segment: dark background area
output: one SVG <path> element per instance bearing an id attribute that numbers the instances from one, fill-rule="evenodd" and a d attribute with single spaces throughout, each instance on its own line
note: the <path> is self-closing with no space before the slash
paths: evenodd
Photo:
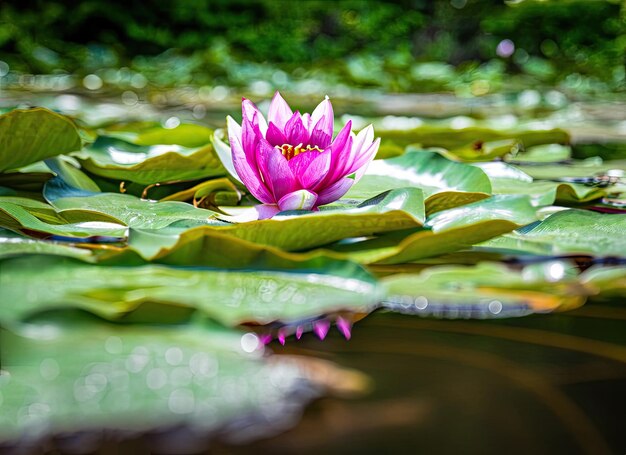
<path id="1" fill-rule="evenodd" d="M 626 40 L 626 16 L 621 2 L 576 0 L 503 2 L 499 0 L 476 0 L 427 1 L 423 0 L 379 1 L 348 0 L 333 2 L 314 0 L 299 2 L 270 0 L 252 1 L 211 0 L 120 2 L 101 1 L 22 0 L 3 2 L 0 6 L 0 58 L 14 71 L 36 74 L 62 72 L 85 74 L 105 68 L 129 67 L 145 74 L 150 81 L 160 84 L 222 82 L 236 85 L 259 75 L 245 65 L 262 65 L 280 69 L 297 78 L 321 73 L 338 81 L 357 86 L 377 86 L 394 91 L 427 91 L 446 87 L 446 77 L 470 77 L 478 71 L 481 77 L 497 81 L 508 75 L 522 75 L 547 84 L 554 84 L 574 76 L 588 78 L 606 89 L 623 90 Z M 514 46 L 510 55 L 497 55 L 498 44 L 508 39 Z M 424 62 L 438 62 L 424 68 Z"/>

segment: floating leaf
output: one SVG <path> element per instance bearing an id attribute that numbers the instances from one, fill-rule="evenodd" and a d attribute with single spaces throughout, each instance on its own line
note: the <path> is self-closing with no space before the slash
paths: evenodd
<path id="1" fill-rule="evenodd" d="M 74 212 L 78 211 L 88 213 L 101 214 L 112 218 L 129 227 L 141 229 L 159 229 L 177 223 L 181 224 L 187 227 L 215 224 L 224 224 L 212 219 L 217 214 L 209 210 L 197 208 L 189 204 L 175 201 L 161 202 L 142 199 L 130 195 L 111 193 L 102 193 L 84 197 L 57 197 L 64 194 L 62 189 L 60 192 L 46 192 L 46 195 L 61 216 L 69 212 Z"/>
<path id="2" fill-rule="evenodd" d="M 439 212 L 428 219 L 423 229 L 388 234 L 374 239 L 334 246 L 333 251 L 341 253 L 347 258 L 359 262 L 381 264 L 397 264 L 435 256 L 465 249 L 488 238 L 492 238 L 533 222 L 537 219 L 536 212 L 527 196 L 494 196 L 488 199 L 460 207 Z"/>
<path id="3" fill-rule="evenodd" d="M 574 202 L 579 203 L 594 200 L 606 195 L 606 191 L 596 187 L 573 183 L 535 180 L 523 171 L 514 166 L 499 162 L 474 164 L 488 175 L 492 185 L 494 194 L 525 194 L 531 196 L 534 205 L 539 206 L 552 205 L 555 201 L 564 202 Z"/>
<path id="4" fill-rule="evenodd" d="M 0 229 L 0 259 L 10 257 L 36 254 L 55 255 L 75 258 L 87 261 L 92 260 L 92 253 L 88 250 L 72 247 L 63 243 L 39 240 L 24 237 L 7 230 Z"/>
<path id="5" fill-rule="evenodd" d="M 433 152 L 413 150 L 409 150 L 405 155 L 385 160 L 376 160 L 371 163 L 362 179 L 350 189 L 346 196 L 347 198 L 366 199 L 389 189 L 405 187 L 418 187 L 424 191 L 427 214 L 486 198 L 491 191 L 491 185 L 487 176 L 480 170 L 472 166 L 450 161 Z"/>
<path id="6" fill-rule="evenodd" d="M 132 122 L 130 123 L 111 125 L 102 129 L 103 135 L 120 139 L 138 145 L 146 146 L 159 145 L 171 145 L 175 144 L 191 148 L 204 146 L 210 142 L 214 131 L 204 126 L 193 124 L 181 124 L 172 128 L 167 128 L 162 126 L 156 122 Z"/>
<path id="7" fill-rule="evenodd" d="M 568 310 L 582 305 L 585 300 L 585 292 L 578 283 L 576 268 L 571 264 L 555 261 L 525 267 L 523 270 L 515 270 L 502 264 L 492 263 L 481 263 L 475 266 L 439 266 L 428 268 L 418 274 L 401 274 L 381 279 L 388 297 L 383 301 L 383 307 L 404 313 L 450 318 L 486 318 L 520 316 L 536 313 Z"/>
<path id="8" fill-rule="evenodd" d="M 0 227 L 27 234 L 45 238 L 52 236 L 79 238 L 102 237 L 110 239 L 118 239 L 125 238 L 127 234 L 127 228 L 116 223 L 114 219 L 96 214 L 90 214 L 74 210 L 69 210 L 61 216 L 50 206 L 30 199 L 13 197 L 0 197 Z"/>
<path id="9" fill-rule="evenodd" d="M 68 118 L 44 108 L 37 108 L 29 110 L 16 109 L 0 116 L 0 172 L 18 168 L 50 157 L 75 151 L 81 149 L 81 141 L 77 129 Z"/>
<path id="10" fill-rule="evenodd" d="M 626 257 L 626 215 L 618 214 L 602 214 L 596 212 L 574 209 L 560 211 L 551 215 L 544 220 L 526 228 L 489 241 L 480 245 L 481 247 L 514 252 L 550 255 L 567 254 L 584 254 L 598 256 L 609 256 Z"/>
<path id="11" fill-rule="evenodd" d="M 488 142 L 507 140 L 518 140 L 525 148 L 545 144 L 568 144 L 570 139 L 566 131 L 558 129 L 546 130 L 537 130 L 501 131 L 474 127 L 461 129 L 433 126 L 424 126 L 409 130 L 377 130 L 377 134 L 382 140 L 379 155 L 383 156 L 388 149 L 404 149 L 410 145 L 418 145 L 423 148 L 440 147 L 450 151 L 457 149 L 463 152 L 456 158 L 461 159 L 466 153 L 467 148 L 476 147 Z M 498 150 L 504 154 L 509 152 L 505 148 Z M 476 156 L 472 156 L 473 161 Z M 487 159 L 491 159 L 491 155 Z"/>
<path id="12" fill-rule="evenodd" d="M 174 318 L 185 308 L 188 315 L 195 310 L 224 325 L 231 326 L 249 322 L 264 324 L 273 322 L 294 323 L 338 311 L 369 312 L 381 297 L 375 282 L 359 268 L 343 263 L 336 265 L 339 275 L 332 274 L 332 268 L 324 273 L 308 272 L 296 273 L 264 271 L 235 271 L 174 268 L 157 265 L 148 265 L 131 267 L 115 266 L 95 266 L 72 259 L 53 256 L 29 256 L 20 258 L 7 259 L 1 262 L 0 282 L 4 303 L 0 309 L 0 322 L 13 322 L 34 316 L 38 313 L 61 308 L 78 308 L 92 312 L 103 318 L 114 320 L 131 318 L 136 322 L 143 319 L 152 322 L 156 315 L 166 318 L 171 313 Z M 36 266 L 38 274 L 31 273 Z M 151 309 L 142 311 L 142 306 Z"/>
<path id="13" fill-rule="evenodd" d="M 209 177 L 224 175 L 225 171 L 210 144 L 197 148 L 189 148 L 178 145 L 171 145 L 167 144 L 146 146 L 137 145 L 114 138 L 101 136 L 92 144 L 79 153 L 74 155 L 85 169 L 99 176 L 120 180 L 134 182 L 147 185 L 156 183 L 183 180 L 192 180 Z"/>
<path id="14" fill-rule="evenodd" d="M 0 442 L 36 443 L 39 438 L 60 434 L 70 436 L 83 431 L 97 439 L 103 430 L 138 433 L 152 430 L 153 451 L 190 449 L 205 445 L 208 435 L 234 436 L 245 441 L 236 423 L 244 419 L 251 438 L 260 431 L 273 432 L 297 422 L 304 404 L 320 393 L 324 374 L 331 374 L 349 382 L 356 379 L 331 365 L 313 361 L 310 368 L 307 361 L 295 358 L 263 356 L 263 347 L 257 336 L 205 324 L 163 327 L 109 324 L 85 318 L 74 318 L 73 322 L 49 320 L 24 326 L 16 334 L 3 329 L 3 374 L 0 378 Z M 181 426 L 190 429 L 183 440 L 158 437 L 158 433 Z M 202 435 L 194 439 L 190 434 Z"/>

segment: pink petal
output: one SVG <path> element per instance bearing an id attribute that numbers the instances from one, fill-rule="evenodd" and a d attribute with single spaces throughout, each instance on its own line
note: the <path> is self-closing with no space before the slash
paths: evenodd
<path id="1" fill-rule="evenodd" d="M 270 122 L 268 128 L 266 136 L 267 141 L 273 146 L 281 146 L 288 143 L 287 139 L 281 130 L 272 122 Z"/>
<path id="2" fill-rule="evenodd" d="M 353 138 L 348 136 L 343 148 L 336 151 L 331 147 L 331 153 L 333 156 L 330 171 L 323 183 L 327 186 L 348 175 L 347 168 L 350 162 L 354 159 L 352 156 L 352 146 Z"/>
<path id="3" fill-rule="evenodd" d="M 308 131 L 304 126 L 300 114 L 297 110 L 289 120 L 286 124 L 284 129 L 285 135 L 287 139 L 287 143 L 296 146 L 300 144 L 307 144 L 309 139 L 309 135 Z"/>
<path id="4" fill-rule="evenodd" d="M 311 116 L 309 113 L 306 113 L 302 114 L 302 120 L 304 125 L 310 133 L 313 125 L 311 123 Z"/>
<path id="5" fill-rule="evenodd" d="M 330 322 L 326 320 L 322 320 L 320 321 L 314 322 L 313 326 L 313 330 L 320 340 L 324 340 L 324 339 L 328 333 L 330 326 Z"/>
<path id="6" fill-rule="evenodd" d="M 340 163 L 342 166 L 346 158 L 345 153 L 351 149 L 346 149 L 349 141 L 351 147 L 351 129 L 352 123 L 350 119 L 339 133 L 335 139 L 330 146 L 332 157 L 331 165 L 333 169 L 337 168 Z"/>
<path id="7" fill-rule="evenodd" d="M 278 206 L 281 211 L 290 210 L 311 210 L 315 205 L 318 196 L 315 193 L 302 189 L 290 193 L 281 198 L 278 202 Z"/>
<path id="8" fill-rule="evenodd" d="M 330 164 L 331 156 L 329 151 L 323 152 L 313 151 L 309 151 L 298 154 L 288 162 L 290 168 L 300 183 L 302 188 L 316 190 L 318 185 L 326 176 L 330 168 Z"/>
<path id="9" fill-rule="evenodd" d="M 380 143 L 380 138 L 378 138 L 373 142 L 368 149 L 360 153 L 356 158 L 354 162 L 348 170 L 346 176 L 356 172 L 355 181 L 358 182 L 367 169 L 370 162 L 374 159 L 379 147 Z"/>
<path id="10" fill-rule="evenodd" d="M 355 138 L 353 144 L 353 148 L 357 150 L 356 154 L 359 155 L 360 151 L 366 151 L 372 143 L 374 139 L 374 131 L 371 124 L 365 128 L 361 130 Z"/>
<path id="11" fill-rule="evenodd" d="M 292 172 L 285 157 L 276 149 L 269 144 L 265 139 L 261 139 L 257 146 L 259 167 L 263 180 L 267 185 L 273 196 L 274 202 L 278 201 L 285 195 L 297 189 L 296 186 L 297 181 Z"/>
<path id="12" fill-rule="evenodd" d="M 234 122 L 235 125 L 229 124 L 228 130 L 234 168 L 244 185 L 246 186 L 253 196 L 262 202 L 273 202 L 273 199 L 268 189 L 262 181 L 256 165 L 252 166 L 246 155 L 241 143 L 241 129 L 237 129 L 238 125 Z"/>
<path id="13" fill-rule="evenodd" d="M 281 211 L 280 210 L 277 205 L 273 204 L 259 204 L 254 207 L 257 212 L 259 220 L 267 219 L 271 218 Z"/>
<path id="14" fill-rule="evenodd" d="M 319 192 L 317 202 L 316 201 L 317 206 L 324 205 L 335 201 L 341 198 L 351 187 L 354 183 L 354 180 L 349 178 L 343 178 L 338 181 L 324 189 Z"/>
<path id="15" fill-rule="evenodd" d="M 247 119 L 252 123 L 259 128 L 263 136 L 265 135 L 268 127 L 265 119 L 263 115 L 259 110 L 256 105 L 249 100 L 242 97 L 242 120 Z"/>
<path id="16" fill-rule="evenodd" d="M 311 115 L 311 123 L 312 127 L 311 136 L 309 143 L 312 145 L 316 145 L 323 149 L 327 148 L 332 139 L 334 124 L 334 115 L 331 102 L 329 100 L 327 96 L 316 108 Z"/>
<path id="17" fill-rule="evenodd" d="M 351 322 L 346 319 L 342 317 L 338 317 L 336 321 L 336 325 L 339 331 L 343 334 L 347 341 L 351 338 Z"/>
<path id="18" fill-rule="evenodd" d="M 273 123 L 280 129 L 284 129 L 287 122 L 292 116 L 293 114 L 292 110 L 282 97 L 277 90 L 270 104 L 268 115 L 268 121 Z"/>

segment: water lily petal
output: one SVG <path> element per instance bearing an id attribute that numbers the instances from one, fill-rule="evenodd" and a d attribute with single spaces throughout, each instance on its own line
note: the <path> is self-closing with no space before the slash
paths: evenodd
<path id="1" fill-rule="evenodd" d="M 373 126 L 370 124 L 365 128 L 360 131 L 356 136 L 353 143 L 353 147 L 356 151 L 357 156 L 363 151 L 369 148 L 372 143 L 374 139 L 374 133 Z"/>
<path id="2" fill-rule="evenodd" d="M 278 205 L 274 204 L 260 204 L 253 207 L 257 212 L 259 220 L 267 219 L 271 218 L 280 212 Z"/>
<path id="3" fill-rule="evenodd" d="M 297 189 L 296 187 L 297 181 L 290 168 L 287 159 L 276 149 L 269 144 L 265 139 L 261 139 L 257 147 L 259 168 L 264 182 L 266 183 L 273 196 L 274 202 L 278 201 L 285 195 Z"/>
<path id="4" fill-rule="evenodd" d="M 309 135 L 308 131 L 304 126 L 300 114 L 297 110 L 289 120 L 286 124 L 284 129 L 285 135 L 287 139 L 287 143 L 296 146 L 300 144 L 307 144 L 309 139 Z"/>
<path id="5" fill-rule="evenodd" d="M 341 198 L 351 187 L 354 183 L 355 180 L 345 177 L 338 181 L 319 192 L 318 197 L 316 204 L 317 206 L 324 205 L 337 200 Z"/>
<path id="6" fill-rule="evenodd" d="M 288 161 L 288 165 L 300 183 L 302 188 L 316 190 L 318 186 L 325 178 L 330 168 L 330 162 L 331 158 L 330 151 L 323 152 L 313 151 L 307 151 L 299 154 Z"/>
<path id="7" fill-rule="evenodd" d="M 290 210 L 309 210 L 313 209 L 317 200 L 317 195 L 314 193 L 304 189 L 298 190 L 285 195 L 278 202 L 278 206 L 281 211 Z"/>
<path id="8" fill-rule="evenodd" d="M 273 146 L 280 146 L 287 143 L 287 138 L 283 133 L 274 123 L 270 121 L 267 132 L 266 137 L 267 141 Z"/>
<path id="9" fill-rule="evenodd" d="M 310 145 L 316 145 L 324 150 L 326 148 L 331 144 L 334 125 L 334 115 L 331 102 L 327 96 L 316 108 L 311 115 L 311 124 L 313 127 L 311 132 Z"/>
<path id="10" fill-rule="evenodd" d="M 231 148 L 233 151 L 233 165 L 238 175 L 242 182 L 254 197 L 260 201 L 266 203 L 270 203 L 274 202 L 274 199 L 267 187 L 260 178 L 258 170 L 252 168 L 249 163 L 246 157 L 243 153 L 237 151 L 242 147 L 237 144 L 238 140 L 236 137 L 230 140 Z"/>
<path id="11" fill-rule="evenodd" d="M 330 149 L 332 157 L 330 170 L 323 183 L 327 186 L 350 174 L 347 171 L 351 160 L 353 160 L 352 149 L 353 138 L 349 135 L 343 144 L 343 148 L 335 150 L 332 145 Z"/>
<path id="12" fill-rule="evenodd" d="M 255 122 L 257 114 L 256 113 L 251 121 L 244 117 L 242 123 L 242 127 L 241 142 L 245 155 L 253 170 L 258 169 L 257 159 L 257 155 L 256 151 L 259 140 L 263 138 L 263 136 L 260 130 L 257 122 Z"/>
<path id="13" fill-rule="evenodd" d="M 268 115 L 268 121 L 273 123 L 280 129 L 284 129 L 286 124 L 292 116 L 293 114 L 292 110 L 282 97 L 277 90 L 270 104 Z"/>
<path id="14" fill-rule="evenodd" d="M 254 103 L 249 100 L 245 98 L 242 98 L 242 120 L 244 118 L 256 125 L 264 136 L 266 134 L 268 126 L 265 118 Z"/>
<path id="15" fill-rule="evenodd" d="M 374 158 L 378 150 L 380 143 L 380 138 L 377 138 L 369 147 L 369 148 L 359 154 L 345 174 L 348 175 L 355 173 L 355 181 L 359 181 L 362 176 L 365 172 L 369 164 Z"/>

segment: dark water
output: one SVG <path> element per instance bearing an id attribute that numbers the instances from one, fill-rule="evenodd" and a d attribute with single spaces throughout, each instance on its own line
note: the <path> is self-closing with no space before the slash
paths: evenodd
<path id="1" fill-rule="evenodd" d="M 626 310 L 615 304 L 592 304 L 572 312 L 500 321 L 455 321 L 424 319 L 392 314 L 374 314 L 357 324 L 352 341 L 346 341 L 334 332 L 324 343 L 307 334 L 300 342 L 273 346 L 275 351 L 321 357 L 364 372 L 373 380 L 374 388 L 369 395 L 351 400 L 331 398 L 318 401 L 308 408 L 299 424 L 293 429 L 277 437 L 238 447 L 224 445 L 212 448 L 215 453 L 465 453 L 584 454 L 626 453 Z"/>

